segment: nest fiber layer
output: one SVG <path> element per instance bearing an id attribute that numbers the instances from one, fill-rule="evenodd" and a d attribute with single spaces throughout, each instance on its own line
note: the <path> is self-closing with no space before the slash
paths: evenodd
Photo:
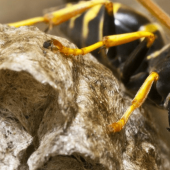
<path id="1" fill-rule="evenodd" d="M 65 39 L 44 34 L 35 27 L 24 27 L 16 28 L 0 25 L 0 114 L 0 170 L 14 170 L 18 169 L 27 170 L 34 170 L 38 169 L 49 170 L 57 169 L 64 170 L 95 170 L 128 170 L 133 169 L 137 170 L 146 169 L 169 169 L 169 151 L 166 145 L 160 138 L 151 122 L 151 120 L 148 115 L 143 109 L 135 111 L 128 122 L 127 125 L 121 132 L 113 134 L 108 134 L 106 130 L 107 125 L 118 120 L 130 104 L 130 100 L 122 94 L 118 84 L 111 71 L 106 68 L 96 60 L 93 56 L 89 54 L 82 56 L 65 56 L 59 52 L 55 52 L 43 48 L 43 43 L 51 38 L 55 38 L 68 47 L 75 48 L 75 45 Z"/>

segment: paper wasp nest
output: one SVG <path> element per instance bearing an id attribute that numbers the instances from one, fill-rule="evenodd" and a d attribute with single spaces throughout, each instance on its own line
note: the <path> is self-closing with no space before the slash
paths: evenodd
<path id="1" fill-rule="evenodd" d="M 123 95 L 116 80 L 110 71 L 101 64 L 99 64 L 95 58 L 89 54 L 84 56 L 71 56 L 67 57 L 62 54 L 53 52 L 43 48 L 43 42 L 53 37 L 40 31 L 35 27 L 27 27 L 13 28 L 6 26 L 0 25 L 0 76 L 1 77 L 0 86 L 0 170 L 14 170 L 18 169 L 23 170 L 55 170 L 113 170 L 117 169 L 124 170 L 136 169 L 134 170 L 149 169 L 169 169 L 170 154 L 167 146 L 160 138 L 151 122 L 151 120 L 147 113 L 142 109 L 135 111 L 124 129 L 120 133 L 108 134 L 106 129 L 107 125 L 118 120 L 129 105 L 131 100 Z M 67 46 L 74 48 L 76 46 L 64 39 L 52 36 Z"/>

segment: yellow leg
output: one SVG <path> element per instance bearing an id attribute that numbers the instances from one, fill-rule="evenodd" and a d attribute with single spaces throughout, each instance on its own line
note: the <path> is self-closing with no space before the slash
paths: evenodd
<path id="1" fill-rule="evenodd" d="M 8 25 L 16 27 L 24 26 L 28 25 L 27 26 L 35 24 L 41 22 L 45 22 L 50 24 L 51 25 L 57 25 L 62 23 L 77 15 L 82 13 L 88 9 L 96 5 L 103 4 L 104 4 L 107 5 L 107 10 L 108 8 L 110 11 L 110 8 L 108 4 L 112 3 L 108 0 L 93 0 L 91 1 L 83 2 L 75 5 L 69 6 L 57 11 L 47 14 L 42 17 L 38 17 L 29 19 L 27 20 L 21 21 L 14 23 L 9 23 Z"/>
<path id="2" fill-rule="evenodd" d="M 90 1 L 84 2 L 71 6 L 69 6 L 63 9 L 57 11 L 50 14 L 47 14 L 43 17 L 47 20 L 45 21 L 52 23 L 53 25 L 57 25 L 62 23 L 63 22 L 64 22 L 77 15 L 80 14 L 94 6 L 101 4 L 104 4 L 111 3 L 107 0 L 94 0 Z"/>
<path id="3" fill-rule="evenodd" d="M 88 53 L 100 47 L 105 46 L 107 48 L 114 46 L 120 45 L 123 44 L 136 40 L 140 38 L 147 38 L 148 42 L 147 46 L 149 47 L 153 42 L 155 39 L 155 35 L 149 32 L 142 31 L 138 31 L 138 32 L 129 33 L 117 35 L 107 36 L 103 38 L 103 40 L 96 43 L 90 46 L 80 49 L 74 49 L 68 48 L 62 45 L 58 40 L 52 39 L 51 41 L 53 45 L 53 49 L 55 50 L 59 50 L 60 52 L 65 54 L 66 55 L 78 55 L 82 54 L 83 55 Z"/>
<path id="4" fill-rule="evenodd" d="M 21 21 L 13 23 L 9 23 L 6 25 L 17 27 L 24 26 L 28 26 L 36 24 L 36 23 L 45 22 L 45 18 L 43 17 L 37 17 L 33 18 Z"/>
<path id="5" fill-rule="evenodd" d="M 156 72 L 152 72 L 147 78 L 139 90 L 132 102 L 132 104 L 127 110 L 121 118 L 120 120 L 115 123 L 109 125 L 109 131 L 112 132 L 117 132 L 121 131 L 124 126 L 127 122 L 129 118 L 129 117 L 131 114 L 135 109 L 140 107 L 143 103 L 147 97 L 148 94 L 154 81 L 157 81 L 159 77 L 159 76 Z"/>

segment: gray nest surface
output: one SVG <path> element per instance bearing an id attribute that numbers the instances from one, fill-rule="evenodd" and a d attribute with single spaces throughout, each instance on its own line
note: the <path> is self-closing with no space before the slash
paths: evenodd
<path id="1" fill-rule="evenodd" d="M 107 132 L 107 125 L 118 120 L 130 104 L 129 98 L 123 95 L 117 81 L 111 71 L 98 62 L 93 56 L 89 54 L 82 56 L 66 56 L 58 52 L 55 53 L 50 50 L 43 48 L 43 43 L 49 39 L 54 38 L 58 40 L 68 47 L 75 48 L 76 46 L 65 39 L 45 34 L 35 27 L 24 27 L 16 28 L 0 25 L 0 115 L 0 170 L 66 170 L 120 170 L 163 169 L 168 170 L 170 166 L 170 155 L 168 147 L 160 137 L 152 124 L 147 112 L 142 109 L 136 109 L 128 122 L 126 127 L 120 132 L 115 134 Z"/>

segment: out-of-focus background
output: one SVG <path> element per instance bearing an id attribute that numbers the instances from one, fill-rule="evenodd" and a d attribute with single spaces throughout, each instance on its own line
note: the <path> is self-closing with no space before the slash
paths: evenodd
<path id="1" fill-rule="evenodd" d="M 36 0 L 32 1 L 26 0 L 0 0 L 0 23 L 4 24 L 22 20 L 38 16 L 42 16 L 43 14 L 44 9 L 46 9 L 62 5 L 66 1 L 62 0 Z M 168 127 L 168 119 L 167 111 L 163 111 L 158 109 L 153 106 L 147 105 L 145 105 L 151 113 L 151 115 L 153 119 L 153 121 L 155 121 L 160 133 L 170 146 L 170 132 L 166 131 L 166 127 Z M 140 5 L 137 1 L 133 0 L 118 0 L 117 2 L 126 4 L 133 7 L 140 12 L 141 12 L 149 17 L 149 18 L 154 19 L 148 12 L 147 10 Z M 170 0 L 153 0 L 168 13 L 170 14 L 170 9 L 169 11 L 170 5 Z M 43 24 L 39 24 L 40 29 L 44 30 L 47 26 Z M 59 34 L 61 33 L 56 32 L 57 36 L 63 36 Z M 166 35 L 170 35 L 169 31 L 168 33 L 167 31 Z"/>

